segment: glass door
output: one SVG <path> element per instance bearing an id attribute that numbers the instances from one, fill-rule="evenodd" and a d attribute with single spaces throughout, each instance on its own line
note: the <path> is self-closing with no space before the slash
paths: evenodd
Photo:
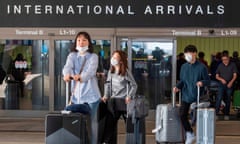
<path id="1" fill-rule="evenodd" d="M 4 110 L 49 110 L 49 56 L 49 40 L 24 40 L 18 39 L 16 40 L 0 40 L 0 57 L 1 79 L 0 83 L 3 84 L 0 86 L 5 88 L 1 89 L 0 98 L 0 108 Z"/>
<path id="2" fill-rule="evenodd" d="M 138 85 L 138 89 L 137 93 L 146 96 L 150 103 L 150 108 L 155 109 L 157 104 L 165 103 L 169 103 L 171 99 L 172 77 L 173 70 L 172 67 L 172 63 L 174 59 L 173 57 L 174 53 L 174 41 L 170 39 L 171 40 L 157 39 L 134 39 L 122 38 L 120 41 L 120 48 L 125 51 L 129 53 L 129 64 L 135 79 Z"/>

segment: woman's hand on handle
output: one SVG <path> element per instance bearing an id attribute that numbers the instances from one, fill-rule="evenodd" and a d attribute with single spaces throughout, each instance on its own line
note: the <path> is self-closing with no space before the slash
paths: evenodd
<path id="1" fill-rule="evenodd" d="M 131 100 L 131 98 L 130 97 L 126 97 L 125 99 L 125 103 L 128 104 Z"/>
<path id="2" fill-rule="evenodd" d="M 101 99 L 105 104 L 108 98 L 105 96 L 104 95 Z"/>
<path id="3" fill-rule="evenodd" d="M 64 76 L 63 79 L 65 82 L 69 82 L 71 80 L 71 76 L 68 74 Z"/>

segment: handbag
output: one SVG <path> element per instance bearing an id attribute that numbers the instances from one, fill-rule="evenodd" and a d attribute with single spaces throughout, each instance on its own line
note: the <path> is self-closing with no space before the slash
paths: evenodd
<path id="1" fill-rule="evenodd" d="M 85 103 L 81 104 L 74 104 L 68 105 L 65 109 L 65 110 L 70 111 L 74 113 L 91 114 L 90 113 L 91 109 L 88 103 Z"/>
<path id="2" fill-rule="evenodd" d="M 143 118 L 147 116 L 148 116 L 149 107 L 149 103 L 145 98 L 145 96 L 139 95 L 135 97 L 127 104 L 127 115 L 128 117 L 137 118 Z"/>
<path id="3" fill-rule="evenodd" d="M 126 111 L 127 107 L 126 109 L 127 106 L 126 105 L 125 98 L 110 98 L 108 101 L 108 108 L 111 112 L 120 111 Z"/>

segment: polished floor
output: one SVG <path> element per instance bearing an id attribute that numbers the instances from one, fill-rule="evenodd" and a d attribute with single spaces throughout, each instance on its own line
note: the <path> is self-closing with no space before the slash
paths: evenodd
<path id="1" fill-rule="evenodd" d="M 42 118 L 8 118 L 0 118 L 0 144 L 45 144 L 44 119 Z M 233 116 L 229 121 L 219 120 L 216 123 L 216 144 L 239 144 L 240 142 L 240 121 L 235 119 Z M 147 119 L 146 122 L 146 144 L 155 144 L 155 137 L 151 132 L 151 131 L 155 126 L 155 122 Z M 124 144 L 125 142 L 125 125 L 124 123 L 121 119 L 119 123 L 118 136 L 118 144 Z"/>

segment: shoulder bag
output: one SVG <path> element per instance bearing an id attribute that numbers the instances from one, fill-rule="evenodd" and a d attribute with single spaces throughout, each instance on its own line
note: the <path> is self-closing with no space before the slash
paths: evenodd
<path id="1" fill-rule="evenodd" d="M 139 118 L 143 118 L 147 116 L 148 116 L 149 107 L 149 103 L 146 99 L 145 96 L 139 95 L 138 95 L 132 99 L 127 105 L 127 115 L 128 117 Z"/>

